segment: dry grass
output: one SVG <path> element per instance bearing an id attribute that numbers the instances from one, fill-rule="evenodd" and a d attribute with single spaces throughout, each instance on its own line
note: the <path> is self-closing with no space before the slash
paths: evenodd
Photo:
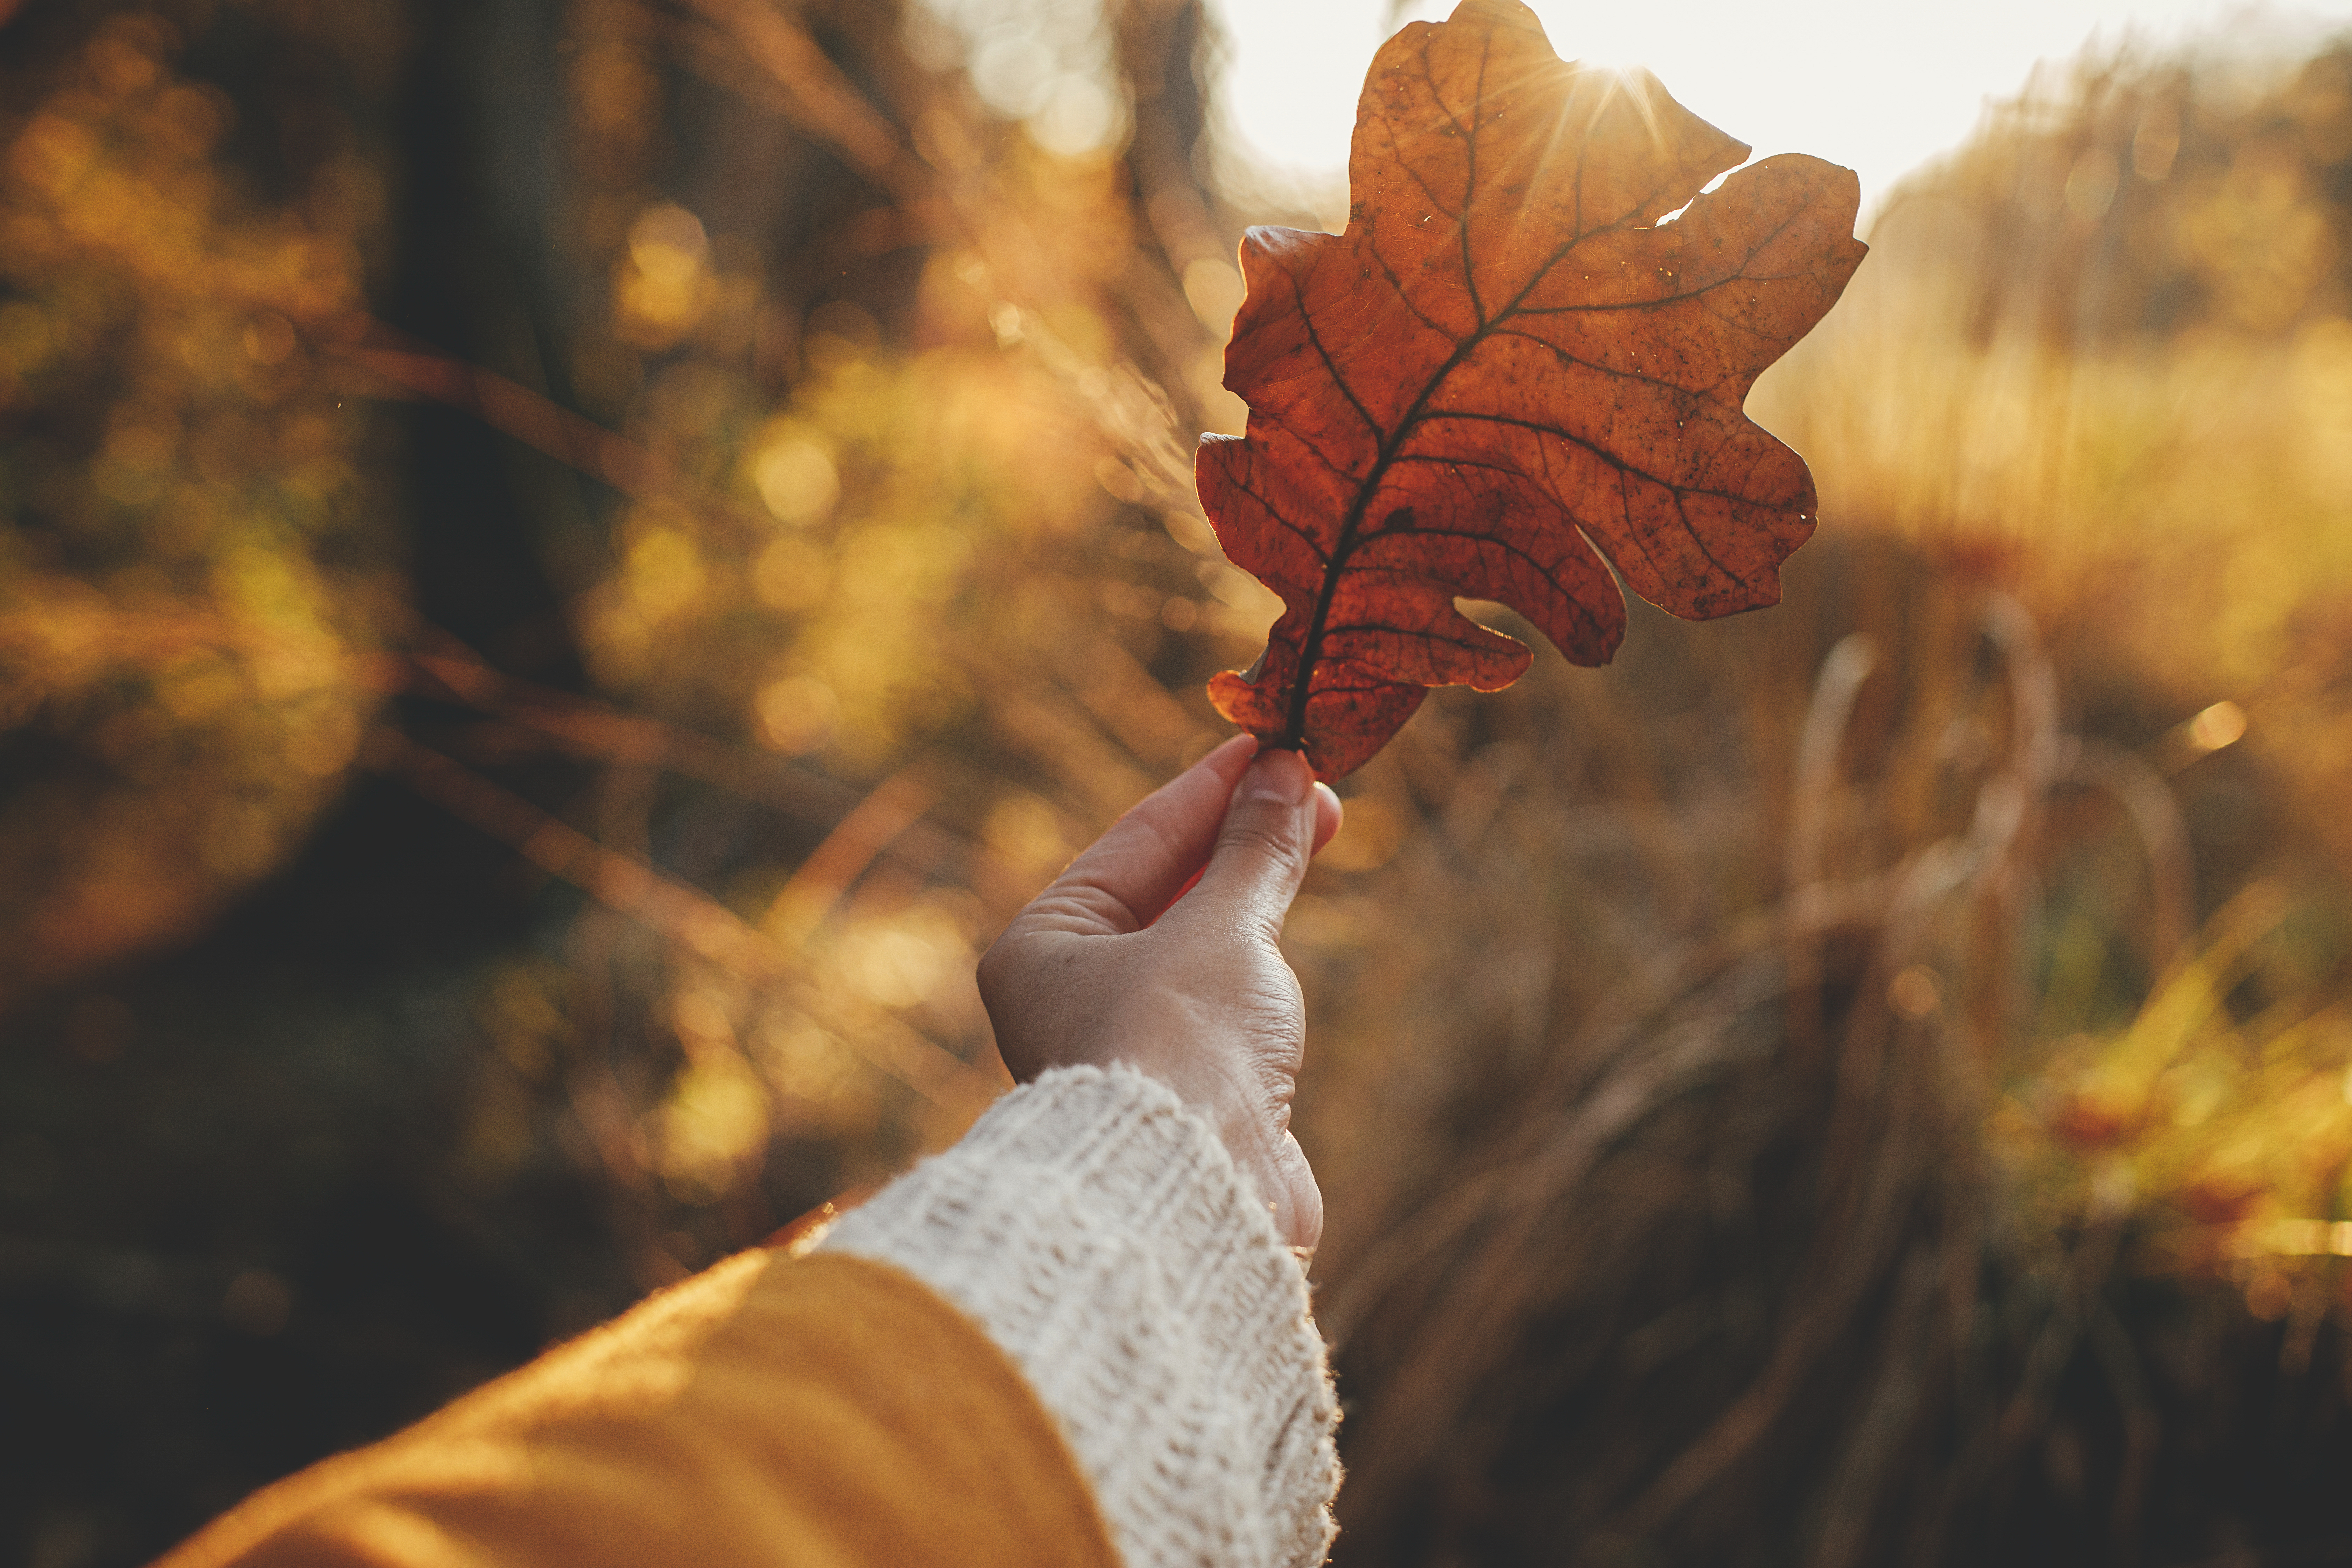
<path id="1" fill-rule="evenodd" d="M 2287 279 L 2276 257 L 2142 255 L 2128 277 L 2100 237 L 2209 232 L 2211 208 L 2266 199 L 2291 228 L 2345 150 L 2332 119 L 2286 174 L 2276 128 L 2347 115 L 2339 51 L 2263 100 L 2217 107 L 2168 71 L 2104 66 L 1990 124 L 1949 167 L 1918 180 L 1871 236 L 1875 249 L 1844 305 L 1758 391 L 1764 420 L 1796 441 L 1822 477 L 1825 533 L 1790 571 L 1789 602 L 1726 627 L 1682 627 L 1650 617 L 1618 668 L 1595 678 L 1549 666 L 1530 689 L 1478 708 L 1445 704 L 1365 786 L 1425 826 L 1368 882 L 1348 889 L 1349 939 L 1418 956 L 1408 968 L 1355 967 L 1301 939 L 1326 968 L 1325 1037 L 1368 1056 L 1328 1069 L 1310 1092 L 1308 1144 L 1342 1195 L 1321 1268 L 1351 1410 L 1342 1558 L 1350 1563 L 2338 1561 L 2352 1543 L 2321 1505 L 2345 1428 L 2351 984 L 2340 792 L 2348 725 L 2337 663 L 2348 502 L 2336 439 L 2347 331 L 2326 266 Z M 2068 176 L 2119 138 L 2127 190 L 2065 205 Z M 2176 183 L 2134 174 L 2131 139 L 2169 105 Z M 2205 303 L 2181 319 L 2151 319 L 2181 273 Z"/>

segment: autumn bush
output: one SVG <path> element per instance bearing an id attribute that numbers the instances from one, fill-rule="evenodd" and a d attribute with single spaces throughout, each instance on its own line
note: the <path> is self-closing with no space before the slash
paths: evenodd
<path id="1" fill-rule="evenodd" d="M 1180 0 L 1092 7 L 570 0 L 540 17 L 435 0 L 138 6 L 28 0 L 0 26 L 0 1530 L 45 1568 L 139 1561 L 253 1483 L 369 1436 L 950 1140 L 1001 1082 L 969 973 L 992 929 L 1116 813 L 1221 733 L 1202 687 L 1261 647 L 1274 600 L 1220 557 L 1191 489 L 1192 437 L 1242 416 L 1217 380 L 1242 224 L 1287 217 L 1210 178 L 1207 24 Z M 1504 695 L 1442 692 L 1348 788 L 1349 817 L 1290 926 L 1316 1029 L 1301 1128 L 1334 1205 L 1318 1275 L 1349 1402 L 1342 1555 L 1354 1562 L 2190 1561 L 2241 1551 L 2345 1554 L 2326 1479 L 2343 1460 L 2347 1132 L 2344 570 L 2347 113 L 2344 49 L 2273 72 L 2123 57 L 2045 81 L 1885 210 L 1851 295 L 1749 405 L 1812 463 L 1825 519 L 1776 611 L 1704 627 L 1639 611 L 1617 664 L 1578 672 L 1550 655 Z"/>

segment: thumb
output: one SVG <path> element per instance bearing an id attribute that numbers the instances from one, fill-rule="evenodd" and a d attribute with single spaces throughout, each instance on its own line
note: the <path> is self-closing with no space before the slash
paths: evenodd
<path id="1" fill-rule="evenodd" d="M 1197 907 L 1201 913 L 1234 922 L 1261 921 L 1269 934 L 1278 932 L 1286 911 L 1297 892 L 1315 847 L 1319 808 L 1311 769 L 1297 751 L 1262 752 L 1244 773 L 1232 795 L 1210 858 L 1196 889 L 1178 908 Z"/>

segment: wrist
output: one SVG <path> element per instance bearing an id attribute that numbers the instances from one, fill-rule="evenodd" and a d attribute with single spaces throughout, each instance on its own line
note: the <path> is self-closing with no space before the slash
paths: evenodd
<path id="1" fill-rule="evenodd" d="M 1207 1124 L 1218 1135 L 1252 1201 L 1270 1212 L 1277 1231 L 1294 1245 L 1311 1247 L 1319 1237 L 1321 1204 L 1304 1156 L 1287 1127 L 1287 1106 L 1275 1100 L 1240 1067 L 1225 1064 L 1196 1047 L 1178 1051 L 1129 1050 L 1111 1058 L 1146 1074 L 1172 1090 L 1184 1110 Z"/>

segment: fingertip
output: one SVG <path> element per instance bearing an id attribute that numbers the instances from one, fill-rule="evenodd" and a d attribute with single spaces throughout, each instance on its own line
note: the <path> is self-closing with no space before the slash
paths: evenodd
<path id="1" fill-rule="evenodd" d="M 1316 819 L 1311 854 L 1319 853 L 1340 831 L 1344 823 L 1344 807 L 1339 798 L 1328 784 L 1318 781 L 1313 787 Z"/>
<path id="2" fill-rule="evenodd" d="M 1245 732 L 1230 737 L 1211 750 L 1193 764 L 1194 769 L 1208 771 L 1223 778 L 1229 787 L 1238 780 L 1258 751 L 1258 742 L 1255 736 Z"/>
<path id="3" fill-rule="evenodd" d="M 1307 799 L 1313 781 L 1311 767 L 1298 752 L 1278 749 L 1262 752 L 1253 760 L 1244 774 L 1242 794 L 1251 799 L 1270 801 L 1293 810 Z"/>
<path id="4" fill-rule="evenodd" d="M 1150 925 L 1198 879 L 1213 847 L 1234 790 L 1258 748 L 1255 738 L 1244 733 L 1228 739 L 1128 812 L 1075 860 L 1031 907 L 1055 900 L 1061 908 L 1056 919 L 1078 921 L 1105 934 L 1118 934 Z"/>

